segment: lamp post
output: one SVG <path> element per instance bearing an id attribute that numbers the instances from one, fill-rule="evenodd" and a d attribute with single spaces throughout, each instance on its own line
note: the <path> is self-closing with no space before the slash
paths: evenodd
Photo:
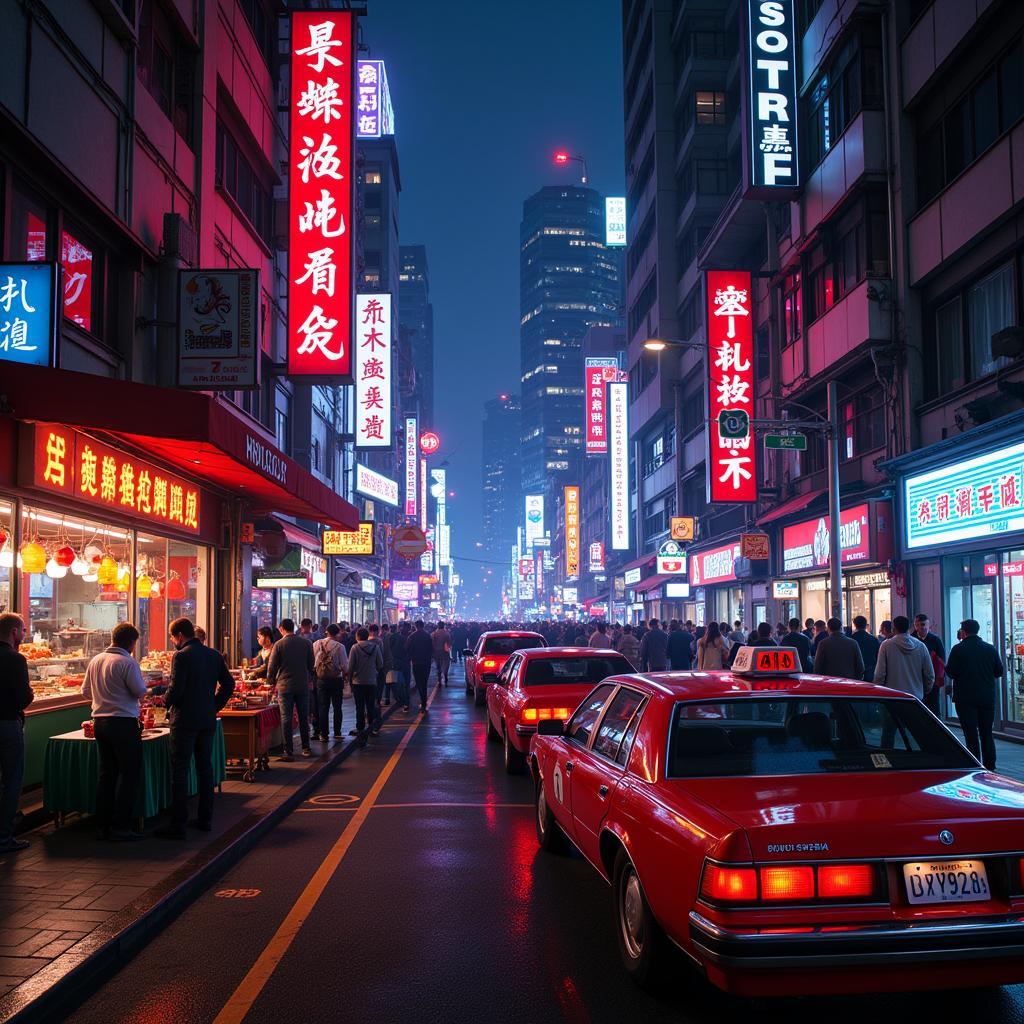
<path id="1" fill-rule="evenodd" d="M 582 167 L 581 181 L 583 185 L 588 185 L 588 178 L 586 161 L 584 156 L 580 155 L 572 155 L 563 150 L 557 150 L 554 154 L 554 161 L 557 165 L 564 166 L 571 161 L 580 163 Z"/>

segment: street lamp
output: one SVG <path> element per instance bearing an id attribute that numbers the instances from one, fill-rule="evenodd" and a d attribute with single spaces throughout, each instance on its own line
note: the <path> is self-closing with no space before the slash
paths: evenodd
<path id="1" fill-rule="evenodd" d="M 558 165 L 563 166 L 567 165 L 570 161 L 579 162 L 582 166 L 581 181 L 585 186 L 588 182 L 587 168 L 585 158 L 581 155 L 572 155 L 563 150 L 557 150 L 554 154 L 554 162 Z"/>

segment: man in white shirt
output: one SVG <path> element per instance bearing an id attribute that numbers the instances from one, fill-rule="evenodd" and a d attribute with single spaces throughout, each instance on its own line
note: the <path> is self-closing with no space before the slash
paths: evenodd
<path id="1" fill-rule="evenodd" d="M 81 690 L 82 695 L 91 699 L 94 732 L 100 763 L 96 799 L 96 812 L 101 838 L 117 841 L 131 841 L 143 838 L 142 834 L 132 829 L 133 807 L 142 771 L 142 742 L 139 724 L 140 698 L 146 694 L 146 685 L 139 664 L 132 655 L 140 634 L 133 624 L 124 621 L 113 628 L 111 636 L 111 645 L 89 662 Z"/>

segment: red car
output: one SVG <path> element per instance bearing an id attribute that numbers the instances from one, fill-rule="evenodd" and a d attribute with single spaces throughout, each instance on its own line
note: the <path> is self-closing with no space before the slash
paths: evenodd
<path id="1" fill-rule="evenodd" d="M 474 649 L 464 651 L 465 667 L 466 693 L 474 695 L 476 706 L 484 706 L 487 685 L 496 677 L 510 656 L 519 649 L 543 647 L 547 641 L 541 634 L 529 631 L 490 631 L 482 633 Z"/>
<path id="2" fill-rule="evenodd" d="M 539 722 L 552 719 L 565 721 L 594 686 L 609 676 L 633 672 L 633 667 L 627 659 L 612 650 L 589 648 L 542 648 L 522 649 L 511 656 L 496 679 L 486 688 L 487 738 L 503 741 L 505 766 L 508 773 L 517 774 L 524 770 L 531 740 Z"/>
<path id="3" fill-rule="evenodd" d="M 635 980 L 645 985 L 661 972 L 672 944 L 719 989 L 746 996 L 850 993 L 1008 984 L 1024 980 L 1024 786 L 985 770 L 923 704 L 906 694 L 865 683 L 799 674 L 795 648 L 744 648 L 732 671 L 620 675 L 596 686 L 567 722 L 539 721 L 529 757 L 535 783 L 536 827 L 540 847 L 555 851 L 568 837 L 611 885 L 622 962 Z"/>

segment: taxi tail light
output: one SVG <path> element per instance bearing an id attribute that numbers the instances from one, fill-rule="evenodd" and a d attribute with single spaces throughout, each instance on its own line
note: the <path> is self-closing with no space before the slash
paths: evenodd
<path id="1" fill-rule="evenodd" d="M 782 900 L 787 901 L 813 899 L 815 894 L 815 880 L 813 866 L 780 866 L 759 869 L 762 897 L 764 901 Z"/>
<path id="2" fill-rule="evenodd" d="M 557 720 L 567 720 L 569 716 L 570 712 L 568 708 L 545 708 L 525 707 L 522 712 L 522 718 L 524 722 L 533 723 L 540 721 L 556 719 Z"/>
<path id="3" fill-rule="evenodd" d="M 701 893 L 705 898 L 717 902 L 734 902 L 753 903 L 757 901 L 758 893 L 757 874 L 754 868 L 725 866 L 706 862 L 701 883 Z"/>
<path id="4" fill-rule="evenodd" d="M 495 669 L 498 665 L 498 660 L 494 658 L 484 658 L 481 662 L 481 668 L 486 671 Z"/>
<path id="5" fill-rule="evenodd" d="M 867 898 L 874 895 L 876 889 L 874 868 L 869 864 L 845 864 L 833 865 L 818 866 L 818 896 L 822 899 L 838 899 Z"/>

